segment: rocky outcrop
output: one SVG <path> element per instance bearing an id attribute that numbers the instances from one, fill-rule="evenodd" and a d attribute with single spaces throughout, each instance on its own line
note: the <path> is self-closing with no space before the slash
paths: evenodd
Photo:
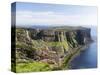
<path id="1" fill-rule="evenodd" d="M 42 29 L 37 29 L 21 28 L 17 28 L 16 31 L 16 61 L 19 62 L 23 62 L 18 60 L 23 60 L 24 58 L 24 62 L 27 62 L 28 60 L 35 61 L 39 61 L 44 62 L 50 64 L 54 64 L 52 65 L 58 66 L 62 64 L 66 56 L 67 57 L 68 57 L 76 51 L 74 50 L 76 50 L 80 47 L 88 44 L 92 41 L 91 36 L 91 29 L 89 28 L 85 28 L 81 27 L 73 28 L 73 27 L 69 29 L 65 27 L 63 28 L 59 28 L 58 26 L 58 28 Z"/>
<path id="2" fill-rule="evenodd" d="M 41 30 L 41 29 L 39 30 L 39 29 L 26 29 L 27 32 L 29 32 L 29 37 L 30 37 L 35 40 L 41 39 L 45 41 L 62 41 L 63 40 L 63 37 L 62 36 L 65 36 L 66 38 L 72 36 L 72 35 L 75 35 L 77 40 L 78 39 L 79 40 L 80 39 L 80 41 L 83 41 L 83 40 L 85 41 L 85 39 L 89 41 L 91 40 L 91 34 L 90 34 L 91 30 L 89 28 L 84 28 L 83 29 L 81 28 L 81 29 L 77 29 L 77 30 L 75 29 L 75 30 L 67 31 L 67 30 L 65 30 L 63 31 L 63 30 L 59 29 L 58 30 L 57 29 L 55 30 L 54 29 L 52 30 L 50 29 L 50 30 L 49 29 L 47 30 L 45 29 L 44 30 Z M 81 39 L 80 38 L 81 38 Z"/>

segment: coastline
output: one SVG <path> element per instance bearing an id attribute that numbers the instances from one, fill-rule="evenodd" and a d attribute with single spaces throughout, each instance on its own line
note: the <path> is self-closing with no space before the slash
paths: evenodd
<path id="1" fill-rule="evenodd" d="M 87 47 L 88 49 L 88 46 L 92 43 L 87 44 L 89 45 L 85 45 L 77 49 L 76 50 L 72 55 L 69 56 L 71 56 L 69 60 L 67 60 L 67 64 L 65 61 L 63 66 L 62 69 L 64 70 L 68 69 L 66 70 L 71 69 L 73 68 L 71 68 L 71 64 L 70 61 L 71 63 L 73 59 L 80 55 L 82 51 L 84 51 Z"/>

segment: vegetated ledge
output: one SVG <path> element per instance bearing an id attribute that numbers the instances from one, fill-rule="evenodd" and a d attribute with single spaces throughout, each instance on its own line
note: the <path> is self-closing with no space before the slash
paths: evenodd
<path id="1" fill-rule="evenodd" d="M 90 28 L 78 27 L 73 27 L 63 26 L 61 27 L 52 27 L 44 29 L 34 28 L 19 28 L 21 27 L 16 28 L 16 58 L 16 72 L 24 72 L 41 71 L 59 70 L 65 69 L 65 66 L 67 70 L 69 68 L 69 64 L 70 62 L 80 51 L 88 46 L 91 41 L 92 43 L 91 34 L 91 30 Z M 12 55 L 12 61 L 14 59 Z M 13 62 L 13 61 L 11 62 L 14 64 Z M 24 69 L 23 67 L 24 65 Z"/>

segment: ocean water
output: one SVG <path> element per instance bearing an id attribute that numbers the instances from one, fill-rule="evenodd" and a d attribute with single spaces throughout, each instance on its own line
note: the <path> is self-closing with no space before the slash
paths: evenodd
<path id="1" fill-rule="evenodd" d="M 74 69 L 83 69 L 92 68 L 96 68 L 97 66 L 97 31 L 96 27 L 92 27 L 91 30 L 91 34 L 92 38 L 94 41 L 94 42 L 90 44 L 88 48 L 81 52 L 81 54 L 74 58 L 71 63 L 71 68 Z"/>

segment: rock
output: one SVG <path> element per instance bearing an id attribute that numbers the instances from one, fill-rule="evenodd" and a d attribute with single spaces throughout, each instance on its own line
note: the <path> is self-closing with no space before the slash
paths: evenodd
<path id="1" fill-rule="evenodd" d="M 75 49 L 76 49 L 81 46 L 88 44 L 92 40 L 91 37 L 91 33 L 90 35 L 91 29 L 87 28 L 79 27 L 73 28 L 75 27 L 67 27 L 61 28 L 57 27 L 59 28 L 42 29 L 37 29 L 21 28 L 17 28 L 16 31 L 16 57 L 11 56 L 13 57 L 11 58 L 16 58 L 16 61 L 21 62 L 21 59 L 23 59 L 22 62 L 27 62 L 27 60 L 38 61 L 44 62 L 49 64 L 53 64 L 57 67 L 61 65 L 62 64 L 64 60 L 63 60 L 65 56 L 67 56 L 73 53 Z M 14 53 L 14 51 L 11 52 Z"/>

